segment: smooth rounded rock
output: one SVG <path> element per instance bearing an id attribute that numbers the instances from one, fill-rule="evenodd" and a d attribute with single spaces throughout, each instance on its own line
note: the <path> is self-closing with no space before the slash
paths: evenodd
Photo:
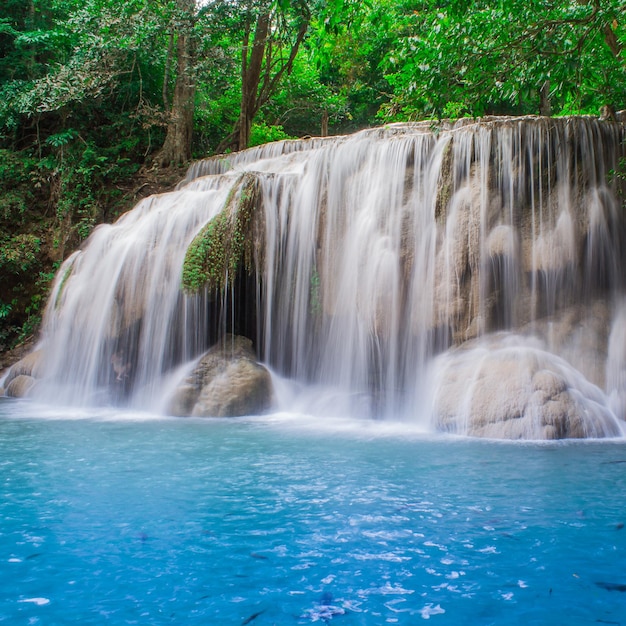
<path id="1" fill-rule="evenodd" d="M 36 379 L 30 376 L 20 374 L 11 380 L 11 381 L 7 386 L 5 392 L 6 397 L 21 398 L 28 396 L 30 392 L 36 383 Z"/>
<path id="2" fill-rule="evenodd" d="M 452 350 L 438 358 L 435 374 L 434 405 L 434 425 L 438 430 L 469 436 L 508 439 L 534 439 L 595 438 L 619 436 L 622 432 L 619 421 L 609 408 L 607 398 L 601 390 L 587 380 L 583 375 L 557 356 L 529 343 L 529 339 L 504 334 L 486 341 L 469 343 L 460 349 Z"/>
<path id="3" fill-rule="evenodd" d="M 177 416 L 215 417 L 235 417 L 261 414 L 271 408 L 274 394 L 271 376 L 268 370 L 256 361 L 251 341 L 245 337 L 226 335 L 220 343 L 213 347 L 200 359 L 191 373 L 179 384 L 168 405 L 168 413 Z"/>
<path id="4" fill-rule="evenodd" d="M 204 416 L 227 417 L 242 416 L 262 413 L 269 409 L 271 405 L 272 387 L 271 378 L 267 369 L 255 362 L 246 358 L 239 358 L 227 366 L 225 371 L 211 379 L 202 389 L 192 410 L 192 416 Z"/>
<path id="5" fill-rule="evenodd" d="M 10 382 L 22 375 L 38 379 L 41 373 L 44 355 L 44 351 L 40 349 L 28 354 L 12 366 L 4 382 L 5 387 L 9 388 Z"/>

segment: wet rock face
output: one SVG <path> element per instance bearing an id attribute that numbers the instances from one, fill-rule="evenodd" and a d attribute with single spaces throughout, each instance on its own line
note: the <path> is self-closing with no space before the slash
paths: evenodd
<path id="1" fill-rule="evenodd" d="M 238 336 L 226 335 L 220 343 L 210 349 L 200 360 L 190 375 L 178 386 L 168 407 L 168 413 L 179 416 L 214 417 L 232 417 L 265 413 L 272 406 L 273 390 L 271 378 L 268 370 L 257 362 L 250 339 Z"/>
<path id="2" fill-rule="evenodd" d="M 5 390 L 5 395 L 9 397 L 18 398 L 27 397 L 36 383 L 36 379 L 27 375 L 20 374 L 11 380 L 11 381 L 7 386 Z"/>
<path id="3" fill-rule="evenodd" d="M 30 393 L 41 373 L 44 354 L 42 350 L 35 350 L 13 365 L 4 381 L 4 391 L 3 395 L 16 398 L 25 397 Z"/>
<path id="4" fill-rule="evenodd" d="M 618 421 L 606 404 L 606 398 L 600 389 L 588 381 L 576 370 L 560 358 L 537 347 L 529 347 L 527 337 L 522 347 L 520 338 L 510 335 L 504 335 L 490 341 L 474 342 L 461 349 L 451 351 L 439 359 L 435 376 L 435 425 L 438 430 L 470 436 L 511 439 L 551 439 L 620 436 L 621 430 Z"/>

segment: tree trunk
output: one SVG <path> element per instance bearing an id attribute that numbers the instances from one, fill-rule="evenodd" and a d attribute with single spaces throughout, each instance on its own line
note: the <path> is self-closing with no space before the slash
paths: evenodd
<path id="1" fill-rule="evenodd" d="M 195 0 L 178 0 L 179 7 L 183 13 L 182 25 L 178 33 L 177 46 L 177 72 L 172 105 L 164 144 L 155 161 L 163 167 L 185 163 L 191 159 L 191 146 L 193 126 L 195 88 L 194 66 L 195 54 L 195 43 L 193 35 L 193 29 L 195 6 Z"/>
<path id="2" fill-rule="evenodd" d="M 290 45 L 290 52 L 285 60 L 281 54 L 277 59 L 273 55 L 273 44 L 280 45 L 279 26 L 273 25 L 271 12 L 267 10 L 258 15 L 255 26 L 254 39 L 250 50 L 251 25 L 247 22 L 244 34 L 244 40 L 242 49 L 241 70 L 242 89 L 240 115 L 235 127 L 236 149 L 241 150 L 248 147 L 252 123 L 259 110 L 275 92 L 283 76 L 290 73 L 300 45 L 305 37 L 310 19 L 310 15 L 307 4 L 303 2 L 300 7 L 301 12 L 299 29 Z"/>
<path id="3" fill-rule="evenodd" d="M 541 116 L 551 116 L 550 84 L 550 80 L 546 80 L 542 86 L 540 90 L 540 103 L 539 112 Z"/>
<path id="4" fill-rule="evenodd" d="M 173 54 L 174 34 L 170 33 L 168 37 L 168 46 L 165 65 L 164 72 L 162 92 L 163 104 L 166 111 L 169 109 L 169 99 L 168 95 L 171 65 Z"/>
<path id="5" fill-rule="evenodd" d="M 29 77 L 35 77 L 36 49 L 34 45 L 30 45 L 29 49 L 27 65 L 28 65 Z M 27 28 L 31 30 L 36 30 L 36 26 L 35 22 L 36 18 L 35 5 L 34 0 L 30 0 L 29 4 L 27 24 Z"/>
<path id="6" fill-rule="evenodd" d="M 257 102 L 257 93 L 268 36 L 270 21 L 270 13 L 261 13 L 257 18 L 251 54 L 248 61 L 249 33 L 249 25 L 246 30 L 242 52 L 242 69 L 241 73 L 242 83 L 242 92 L 239 122 L 239 130 L 238 149 L 242 150 L 248 147 L 252 122 L 258 109 Z"/>
<path id="7" fill-rule="evenodd" d="M 605 42 L 611 51 L 615 58 L 619 58 L 622 51 L 622 45 L 615 34 L 611 25 L 607 24 L 603 28 Z"/>

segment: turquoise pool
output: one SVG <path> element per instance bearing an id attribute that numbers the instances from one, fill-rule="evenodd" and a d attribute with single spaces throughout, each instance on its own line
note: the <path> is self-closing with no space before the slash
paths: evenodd
<path id="1" fill-rule="evenodd" d="M 222 625 L 314 624 L 439 624 L 626 624 L 626 441 L 571 443 L 516 444 L 428 436 L 404 424 L 320 420 L 286 414 L 243 420 L 185 420 L 115 412 L 63 412 L 5 400 L 0 405 L 0 621 L 9 624 L 216 624 Z"/>

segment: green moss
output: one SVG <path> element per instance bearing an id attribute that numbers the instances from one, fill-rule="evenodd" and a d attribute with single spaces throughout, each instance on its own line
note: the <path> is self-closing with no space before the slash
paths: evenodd
<path id="1" fill-rule="evenodd" d="M 310 279 L 310 311 L 313 316 L 318 316 L 321 312 L 322 308 L 321 305 L 320 282 L 320 277 L 316 267 L 314 268 Z"/>
<path id="2" fill-rule="evenodd" d="M 54 307 L 56 310 L 60 306 L 62 295 L 67 282 L 72 273 L 73 269 L 73 263 L 65 271 L 61 281 L 57 295 L 55 300 Z"/>
<path id="3" fill-rule="evenodd" d="M 256 176 L 247 172 L 239 180 L 229 195 L 223 210 L 202 228 L 187 250 L 183 267 L 182 282 L 183 288 L 189 292 L 196 292 L 205 287 L 211 290 L 223 291 L 227 283 L 233 282 L 242 266 L 247 272 L 252 270 L 258 238 L 255 236 L 259 199 Z"/>

